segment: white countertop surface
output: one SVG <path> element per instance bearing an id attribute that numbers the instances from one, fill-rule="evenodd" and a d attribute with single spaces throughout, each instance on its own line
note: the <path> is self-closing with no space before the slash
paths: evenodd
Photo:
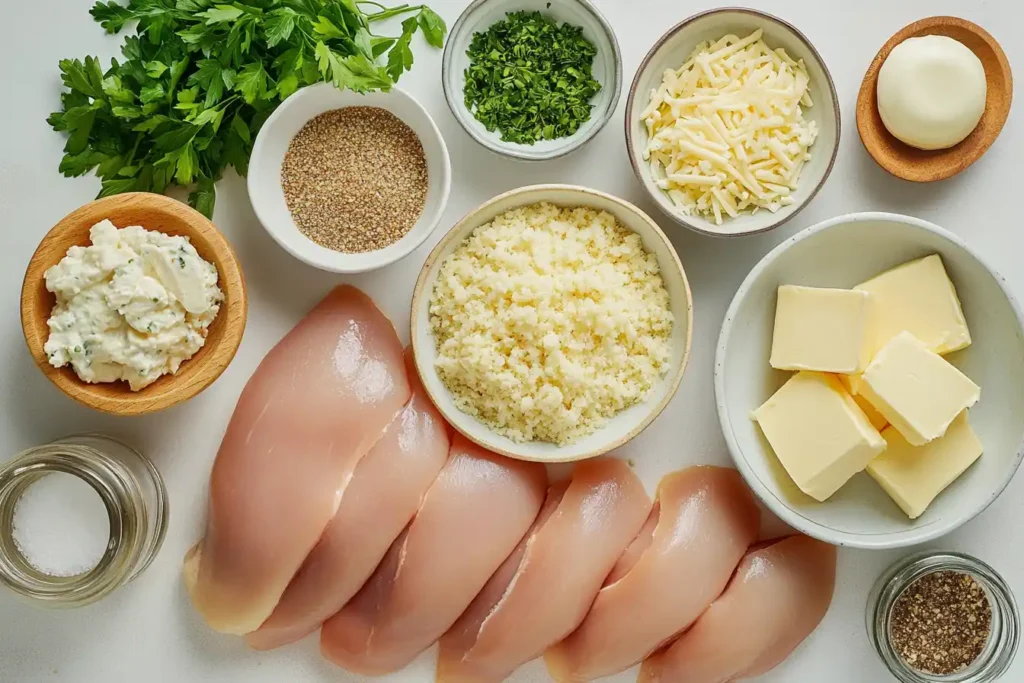
<path id="1" fill-rule="evenodd" d="M 433 238 L 406 260 L 370 275 L 342 278 L 313 270 L 290 257 L 267 236 L 252 213 L 243 182 L 233 176 L 220 184 L 215 221 L 237 248 L 251 293 L 248 329 L 236 359 L 218 383 L 188 404 L 145 419 L 116 419 L 92 412 L 60 394 L 33 365 L 20 333 L 18 299 L 23 271 L 39 240 L 62 216 L 93 198 L 100 184 L 95 178 L 65 179 L 57 171 L 64 139 L 45 124 L 46 115 L 58 107 L 60 57 L 113 56 L 118 46 L 87 14 L 93 0 L 3 1 L 4 38 L 0 43 L 0 89 L 4 122 L 0 143 L 0 318 L 6 322 L 0 332 L 0 460 L 63 435 L 89 430 L 121 436 L 147 454 L 163 473 L 170 494 L 171 516 L 167 541 L 153 566 L 131 585 L 96 606 L 69 612 L 39 610 L 0 593 L 0 683 L 246 683 L 351 682 L 360 680 L 320 660 L 315 639 L 270 653 L 249 653 L 240 640 L 211 632 L 190 608 L 179 575 L 181 557 L 202 531 L 211 463 L 238 394 L 263 355 L 334 284 L 344 279 L 365 289 L 393 319 L 407 340 L 409 299 L 422 259 L 447 227 L 475 206 L 499 192 L 537 182 L 572 182 L 626 197 L 660 219 L 632 174 L 625 152 L 621 100 L 615 118 L 589 145 L 565 159 L 529 166 L 490 155 L 463 132 L 447 109 L 440 86 L 441 53 L 416 40 L 416 67 L 400 81 L 433 115 L 447 141 L 453 164 L 453 189 L 447 212 Z M 983 25 L 1001 41 L 1012 65 L 1024 71 L 1024 44 L 1016 33 L 1024 21 L 1024 3 L 1014 0 L 864 0 L 826 3 L 819 0 L 750 0 L 750 4 L 794 22 L 817 47 L 833 74 L 842 106 L 843 134 L 836 168 L 819 196 L 793 221 L 766 235 L 724 241 L 690 234 L 664 220 L 689 276 L 696 307 L 693 353 L 679 393 L 661 418 L 625 449 L 651 491 L 661 474 L 691 464 L 730 463 L 713 405 L 712 360 L 722 315 L 745 274 L 768 250 L 799 229 L 841 213 L 880 209 L 920 216 L 960 234 L 1006 276 L 1018 297 L 1024 300 L 1024 230 L 1020 218 L 1020 156 L 1024 149 L 1024 103 L 1019 101 L 996 145 L 972 169 L 949 181 L 920 186 L 896 180 L 877 167 L 860 144 L 853 116 L 862 74 L 881 45 L 903 25 L 927 15 L 958 14 Z M 878 573 L 904 553 L 843 550 L 835 601 L 821 626 L 782 666 L 759 680 L 768 683 L 881 683 L 890 680 L 868 644 L 863 625 L 865 598 Z M 1019 542 L 1019 520 L 1024 514 L 1024 477 L 1017 477 L 999 500 L 975 520 L 933 546 L 969 552 L 992 564 L 1024 596 L 1024 545 Z M 705 0 L 595 0 L 617 30 L 624 61 L 624 92 L 645 52 L 666 28 L 693 13 L 713 6 Z M 431 681 L 432 651 L 406 670 L 382 680 L 413 683 Z M 451 27 L 467 0 L 431 0 Z M 522 683 L 548 680 L 536 661 L 511 679 Z M 1024 681 L 1024 655 L 1003 680 Z M 609 680 L 625 683 L 635 677 L 625 674 Z"/>

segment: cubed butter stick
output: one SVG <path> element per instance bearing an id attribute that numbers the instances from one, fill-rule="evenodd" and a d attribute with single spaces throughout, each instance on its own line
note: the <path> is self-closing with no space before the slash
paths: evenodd
<path id="1" fill-rule="evenodd" d="M 980 399 L 980 388 L 954 366 L 940 356 L 926 348 L 924 344 L 907 331 L 895 336 L 877 355 L 862 375 L 859 394 L 874 406 L 903 436 L 911 445 L 922 446 L 942 436 L 955 417 Z"/>
<path id="2" fill-rule="evenodd" d="M 934 254 L 929 256 L 902 264 L 855 287 L 871 295 L 872 302 L 867 333 L 867 356 L 872 359 L 893 337 L 904 331 L 911 333 L 930 350 L 942 355 L 967 347 L 971 342 L 971 336 L 954 286 L 948 276 L 940 256 Z"/>
<path id="3" fill-rule="evenodd" d="M 752 414 L 788 474 L 802 491 L 818 501 L 825 501 L 853 476 L 862 470 L 885 449 L 885 441 L 834 375 L 804 371 L 796 374 Z"/>
<path id="4" fill-rule="evenodd" d="M 944 436 L 924 446 L 919 447 L 911 446 L 893 426 L 881 432 L 888 445 L 886 451 L 868 465 L 867 471 L 911 519 L 916 519 L 923 513 L 939 494 L 962 474 L 982 455 L 983 447 L 969 422 L 968 412 L 964 411 L 949 426 Z"/>
<path id="5" fill-rule="evenodd" d="M 868 318 L 868 293 L 860 291 L 785 285 L 778 288 L 778 293 L 770 365 L 776 369 L 797 371 L 804 370 L 838 373 L 851 373 L 863 371 L 870 359 L 866 354 L 865 332 Z"/>
<path id="6" fill-rule="evenodd" d="M 971 337 L 956 290 L 946 271 L 940 255 L 935 254 L 902 264 L 855 287 L 855 289 L 869 293 L 871 302 L 866 333 L 864 353 L 870 361 L 895 335 L 905 331 L 910 332 L 930 350 L 942 355 L 967 347 L 971 344 Z M 848 391 L 855 396 L 860 393 L 861 379 L 860 374 L 848 374 L 841 377 Z"/>

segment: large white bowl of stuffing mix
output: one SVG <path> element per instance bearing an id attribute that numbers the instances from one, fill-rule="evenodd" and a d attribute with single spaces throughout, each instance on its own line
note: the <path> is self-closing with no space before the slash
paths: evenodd
<path id="1" fill-rule="evenodd" d="M 569 185 L 542 185 L 521 188 L 495 197 L 460 220 L 430 254 L 416 284 L 411 313 L 412 342 L 417 369 L 429 395 L 447 420 L 466 437 L 492 451 L 528 461 L 565 462 L 595 457 L 623 445 L 640 433 L 662 412 L 678 388 L 687 362 L 692 336 L 692 301 L 688 282 L 676 252 L 656 222 L 629 202 L 597 191 Z"/>

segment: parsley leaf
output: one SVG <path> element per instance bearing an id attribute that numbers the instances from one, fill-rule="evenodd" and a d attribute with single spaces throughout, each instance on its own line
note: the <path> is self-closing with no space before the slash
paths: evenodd
<path id="1" fill-rule="evenodd" d="M 447 29 L 444 20 L 432 10 L 428 7 L 424 7 L 419 14 L 418 21 L 419 25 L 422 29 L 425 38 L 430 45 L 439 48 L 443 47 L 443 42 Z"/>
<path id="2" fill-rule="evenodd" d="M 214 181 L 208 177 L 202 176 L 198 181 L 195 190 L 188 196 L 189 203 L 206 216 L 212 216 L 214 210 L 216 199 L 216 194 L 214 186 Z"/>
<path id="3" fill-rule="evenodd" d="M 224 68 L 219 61 L 211 59 L 204 59 L 197 62 L 197 69 L 189 78 L 187 84 L 193 86 L 197 85 L 206 91 L 204 106 L 211 107 L 222 100 L 225 88 L 233 88 L 235 84 L 235 75 L 233 70 Z"/>
<path id="4" fill-rule="evenodd" d="M 264 23 L 263 32 L 267 43 L 267 47 L 272 48 L 285 41 L 289 40 L 295 28 L 297 15 L 295 11 L 287 7 L 283 7 L 269 13 Z"/>
<path id="5" fill-rule="evenodd" d="M 238 19 L 245 12 L 240 8 L 233 5 L 217 5 L 213 8 L 200 13 L 198 16 L 206 19 L 206 25 L 212 25 L 227 22 L 232 22 Z"/>
<path id="6" fill-rule="evenodd" d="M 119 32 L 127 21 L 137 18 L 134 13 L 128 8 L 122 6 L 112 0 L 106 3 L 100 2 L 95 5 L 90 12 L 95 20 L 109 33 L 115 33 Z"/>
<path id="7" fill-rule="evenodd" d="M 248 64 L 240 71 L 235 79 L 235 90 L 241 93 L 248 104 L 252 104 L 260 99 L 264 99 L 270 96 L 267 85 L 267 73 L 261 61 Z"/>

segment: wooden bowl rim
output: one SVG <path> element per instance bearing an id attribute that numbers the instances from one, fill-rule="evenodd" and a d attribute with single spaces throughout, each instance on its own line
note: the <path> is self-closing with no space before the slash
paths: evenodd
<path id="1" fill-rule="evenodd" d="M 21 291 L 21 321 L 24 338 L 35 363 L 48 379 L 69 397 L 95 410 L 116 415 L 143 415 L 163 410 L 193 397 L 209 386 L 227 369 L 241 343 L 247 318 L 247 293 L 243 274 L 236 255 L 229 242 L 210 220 L 188 205 L 166 196 L 150 193 L 136 192 L 110 196 L 91 201 L 68 214 L 46 233 L 35 250 L 26 269 Z M 35 306 L 38 302 L 38 277 L 56 263 L 44 262 L 44 246 L 51 242 L 59 242 L 63 233 L 81 225 L 84 216 L 127 201 L 134 201 L 149 209 L 177 216 L 187 232 L 204 238 L 212 250 L 219 277 L 218 284 L 225 293 L 225 300 L 216 318 L 224 317 L 224 333 L 201 361 L 211 369 L 179 387 L 181 374 L 164 376 L 164 389 L 158 396 L 148 396 L 147 389 L 114 397 L 98 393 L 96 389 L 107 384 L 97 385 L 81 381 L 70 367 L 55 368 L 49 364 L 44 349 L 45 340 L 37 332 Z M 228 320 L 238 320 L 241 324 L 227 325 Z"/>
<path id="2" fill-rule="evenodd" d="M 694 299 L 690 283 L 677 251 L 659 224 L 644 211 L 626 199 L 584 186 L 561 183 L 550 183 L 524 186 L 501 193 L 483 202 L 465 214 L 455 225 L 450 228 L 428 255 L 418 274 L 410 307 L 410 343 L 413 353 L 413 365 L 428 396 L 448 423 L 464 437 L 480 446 L 512 459 L 550 464 L 582 461 L 598 457 L 629 443 L 657 420 L 678 392 L 690 359 L 693 341 Z M 424 374 L 421 351 L 417 329 L 430 321 L 418 319 L 417 312 L 424 297 L 432 295 L 435 280 L 428 278 L 429 272 L 450 244 L 468 238 L 460 233 L 470 224 L 483 225 L 479 218 L 480 214 L 492 205 L 533 192 L 548 190 L 568 191 L 583 196 L 597 197 L 611 202 L 623 210 L 634 213 L 645 221 L 668 249 L 673 265 L 681 274 L 685 295 L 687 329 L 679 367 L 674 376 L 667 378 L 668 390 L 665 397 L 651 406 L 647 416 L 623 437 L 575 457 L 534 458 L 526 454 L 483 441 L 462 427 L 460 415 L 450 415 L 443 401 L 434 394 Z"/>
<path id="3" fill-rule="evenodd" d="M 856 117 L 858 132 L 863 145 L 878 165 L 894 176 L 913 182 L 932 182 L 947 179 L 967 169 L 983 156 L 997 139 L 1009 115 L 1013 96 L 1012 72 L 1008 59 L 999 42 L 984 28 L 966 19 L 947 15 L 923 18 L 907 25 L 891 36 L 878 52 L 867 69 L 857 98 Z M 926 175 L 919 168 L 893 163 L 897 159 L 906 158 L 889 153 L 893 148 L 905 153 L 922 153 L 892 136 L 883 125 L 877 125 L 873 115 L 877 112 L 876 93 L 878 74 L 882 64 L 896 46 L 910 38 L 925 35 L 944 35 L 927 32 L 940 27 L 956 27 L 974 34 L 992 50 L 998 65 L 998 73 L 990 76 L 986 73 L 988 89 L 987 99 L 993 97 L 993 84 L 998 84 L 1005 97 L 1005 105 L 997 110 L 986 109 L 982 121 L 987 117 L 995 124 L 994 130 L 988 137 L 972 142 L 974 146 L 970 155 L 961 156 L 971 136 L 952 147 L 932 152 L 932 158 L 949 157 L 962 157 L 962 163 L 951 163 L 937 173 Z M 888 145 L 882 144 L 883 139 Z"/>

